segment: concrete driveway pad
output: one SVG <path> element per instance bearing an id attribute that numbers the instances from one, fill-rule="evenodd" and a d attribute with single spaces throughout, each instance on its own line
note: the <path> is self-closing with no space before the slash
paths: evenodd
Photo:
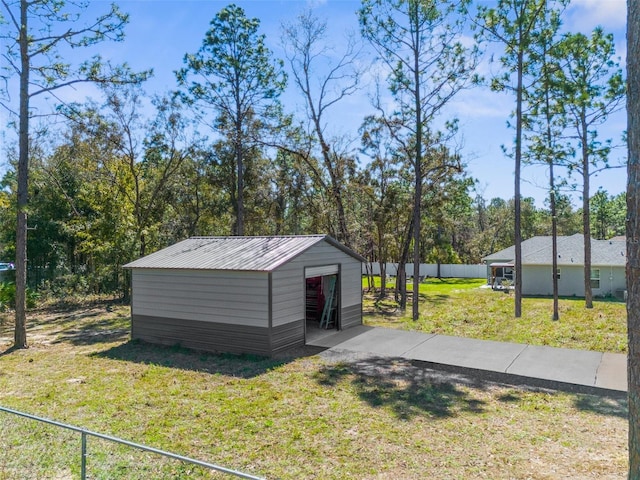
<path id="1" fill-rule="evenodd" d="M 504 373 L 518 355 L 525 349 L 527 345 L 464 338 L 441 335 L 435 335 L 427 341 L 420 344 L 407 352 L 404 357 L 435 363 L 499 372 Z"/>
<path id="2" fill-rule="evenodd" d="M 625 354 L 603 353 L 602 361 L 597 371 L 596 384 L 597 387 L 622 391 L 626 391 L 628 383 L 627 378 L 627 357 Z"/>
<path id="3" fill-rule="evenodd" d="M 343 331 L 328 333 L 312 344 L 328 348 L 324 355 L 339 358 L 360 359 L 368 356 L 395 357 L 463 368 L 496 372 L 551 382 L 582 386 L 603 390 L 623 392 L 627 390 L 626 367 L 626 355 L 502 342 L 491 341 L 374 327 L 358 326 Z"/>
<path id="4" fill-rule="evenodd" d="M 507 373 L 529 377 L 582 385 L 595 385 L 596 373 L 602 359 L 602 353 L 597 352 L 529 345 L 518 357 L 507 371 Z"/>
<path id="5" fill-rule="evenodd" d="M 373 353 L 384 356 L 397 357 L 402 357 L 408 351 L 420 344 L 432 338 L 435 334 L 426 334 L 400 330 L 375 328 L 346 341 L 340 344 L 339 348 L 353 351 Z"/>

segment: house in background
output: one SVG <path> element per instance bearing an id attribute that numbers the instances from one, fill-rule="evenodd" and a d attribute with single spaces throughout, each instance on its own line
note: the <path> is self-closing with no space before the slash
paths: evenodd
<path id="1" fill-rule="evenodd" d="M 344 329 L 362 323 L 362 287 L 361 273 L 363 258 L 327 235 L 306 236 L 240 237 L 193 237 L 125 265 L 132 273 L 132 338 L 167 345 L 179 345 L 200 350 L 268 355 L 305 344 L 310 329 Z"/>
<path id="2" fill-rule="evenodd" d="M 626 290 L 626 243 L 624 238 L 618 237 L 610 240 L 592 240 L 591 283 L 593 296 L 616 296 L 622 299 Z M 552 268 L 552 236 L 537 236 L 522 242 L 522 294 L 527 295 L 553 295 Z M 557 236 L 558 256 L 557 260 L 558 268 L 557 274 L 559 295 L 584 297 L 584 242 L 582 233 L 569 236 Z M 487 265 L 487 272 L 488 283 L 493 286 L 514 281 L 515 245 L 487 256 L 482 259 Z"/>

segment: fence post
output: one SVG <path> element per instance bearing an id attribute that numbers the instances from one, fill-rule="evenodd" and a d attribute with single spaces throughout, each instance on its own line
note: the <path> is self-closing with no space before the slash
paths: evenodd
<path id="1" fill-rule="evenodd" d="M 81 480 L 86 480 L 86 442 L 87 444 L 86 438 L 86 434 L 83 430 L 81 433 Z"/>

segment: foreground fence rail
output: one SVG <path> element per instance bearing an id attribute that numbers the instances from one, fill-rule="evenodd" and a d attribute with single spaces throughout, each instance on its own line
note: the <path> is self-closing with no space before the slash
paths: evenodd
<path id="1" fill-rule="evenodd" d="M 0 406 L 0 412 L 11 414 L 78 433 L 81 435 L 80 450 L 80 479 L 86 480 L 87 476 L 87 437 L 93 437 L 133 448 L 139 450 L 155 454 L 189 464 L 201 467 L 239 478 L 258 480 L 264 480 L 264 478 L 255 476 L 214 464 L 209 463 L 158 449 L 111 436 L 95 432 L 82 428 L 70 425 Z"/>

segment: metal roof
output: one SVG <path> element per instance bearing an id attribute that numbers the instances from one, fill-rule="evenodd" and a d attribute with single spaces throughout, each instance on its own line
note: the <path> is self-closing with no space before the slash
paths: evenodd
<path id="1" fill-rule="evenodd" d="M 364 261 L 362 257 L 348 248 L 327 235 L 310 235 L 308 236 L 270 236 L 192 237 L 156 252 L 124 265 L 124 268 L 185 269 L 210 270 L 271 271 L 291 260 L 318 243 L 325 241 L 349 255 L 359 260 Z"/>
<path id="2" fill-rule="evenodd" d="M 605 240 L 598 240 L 592 239 L 592 245 L 591 262 L 593 266 L 626 266 L 626 241 L 617 239 Z M 522 265 L 552 265 L 552 236 L 537 236 L 522 242 Z M 584 239 L 582 234 L 575 234 L 571 236 L 557 236 L 558 258 L 558 265 L 584 265 Z M 512 246 L 483 258 L 483 260 L 513 261 L 515 257 L 515 247 Z"/>

